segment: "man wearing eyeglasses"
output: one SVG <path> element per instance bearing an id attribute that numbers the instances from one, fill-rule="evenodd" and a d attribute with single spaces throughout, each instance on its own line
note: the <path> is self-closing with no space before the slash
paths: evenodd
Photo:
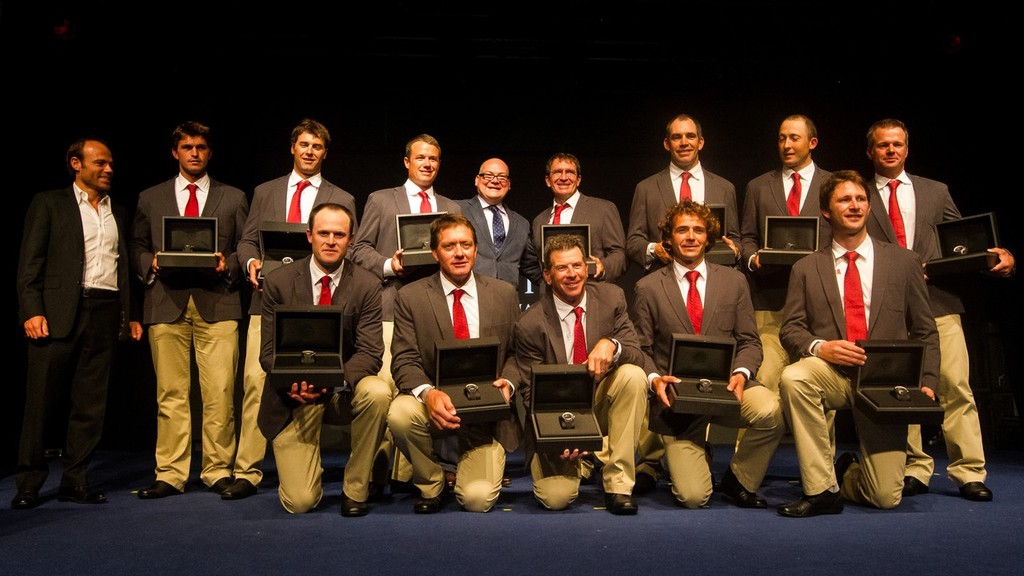
<path id="1" fill-rule="evenodd" d="M 477 196 L 461 201 L 462 212 L 472 223 L 480 241 L 474 270 L 478 273 L 504 280 L 518 287 L 521 276 L 528 279 L 537 286 L 542 278 L 538 255 L 532 240 L 529 222 L 520 214 L 510 209 L 504 201 L 511 188 L 509 168 L 505 162 L 498 158 L 492 158 L 483 162 L 475 179 Z"/>
<path id="2" fill-rule="evenodd" d="M 554 197 L 552 205 L 536 216 L 533 221 L 533 237 L 537 243 L 542 242 L 542 226 L 546 224 L 587 224 L 590 228 L 590 250 L 589 259 L 594 261 L 596 271 L 593 276 L 593 280 L 614 282 L 624 275 L 628 265 L 625 247 L 625 234 L 619 211 L 615 204 L 607 200 L 584 195 L 579 191 L 582 175 L 580 162 L 574 155 L 566 153 L 556 153 L 547 160 L 545 182 L 552 191 Z"/>

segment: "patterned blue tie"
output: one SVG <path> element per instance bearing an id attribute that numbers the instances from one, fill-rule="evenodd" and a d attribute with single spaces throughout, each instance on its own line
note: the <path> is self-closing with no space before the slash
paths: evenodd
<path id="1" fill-rule="evenodd" d="M 494 241 L 495 252 L 499 252 L 505 239 L 506 233 L 504 227 L 504 223 L 499 209 L 495 204 L 488 207 L 492 211 L 493 243 Z"/>

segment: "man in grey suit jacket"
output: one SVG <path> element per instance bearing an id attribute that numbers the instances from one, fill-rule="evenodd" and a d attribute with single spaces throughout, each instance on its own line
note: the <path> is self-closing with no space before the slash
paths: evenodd
<path id="1" fill-rule="evenodd" d="M 735 187 L 729 180 L 704 169 L 698 156 L 705 143 L 701 126 L 695 118 L 686 114 L 680 114 L 667 123 L 663 145 L 670 157 L 670 163 L 667 168 L 639 182 L 635 189 L 629 216 L 626 245 L 629 258 L 648 273 L 672 262 L 672 257 L 661 243 L 659 226 L 666 212 L 681 200 L 680 190 L 685 174 L 689 174 L 687 183 L 691 191 L 691 199 L 701 203 L 724 205 L 728 227 L 723 234 L 725 241 L 739 257 L 739 222 Z"/>
<path id="2" fill-rule="evenodd" d="M 206 171 L 211 155 L 210 128 L 190 120 L 178 126 L 172 134 L 172 154 L 179 163 L 179 173 L 171 179 L 145 190 L 139 196 L 130 245 L 132 270 L 144 285 L 143 323 L 149 327 L 149 338 L 157 383 L 157 434 L 155 483 L 137 494 L 144 500 L 182 494 L 189 476 L 191 457 L 191 356 L 194 348 L 202 400 L 202 455 L 201 480 L 217 494 L 231 486 L 232 462 L 235 453 L 234 388 L 239 351 L 238 322 L 243 316 L 239 287 L 244 275 L 234 253 L 248 214 L 248 200 L 243 191 L 211 179 Z M 197 211 L 201 216 L 218 218 L 217 267 L 208 269 L 160 268 L 157 257 L 163 249 L 162 217 L 188 215 L 190 204 L 198 204 Z"/>
<path id="3" fill-rule="evenodd" d="M 741 226 L 742 265 L 747 274 L 764 358 L 755 379 L 777 393 L 782 370 L 790 361 L 779 339 L 779 331 L 791 267 L 779 265 L 762 265 L 759 257 L 765 241 L 765 225 L 767 216 L 802 216 L 819 218 L 819 248 L 831 243 L 831 230 L 818 207 L 818 195 L 821 184 L 831 173 L 820 168 L 812 159 L 812 154 L 818 143 L 816 127 L 811 119 L 803 115 L 791 115 L 783 120 L 779 128 L 777 143 L 781 166 L 756 177 L 746 185 Z M 795 198 L 796 214 L 791 213 L 787 202 L 796 182 L 799 182 Z"/>
<path id="4" fill-rule="evenodd" d="M 61 456 L 63 471 L 57 500 L 86 504 L 105 503 L 106 495 L 90 488 L 87 477 L 88 465 L 102 435 L 110 375 L 119 337 L 140 340 L 143 329 L 130 315 L 126 212 L 109 197 L 113 173 L 113 157 L 108 146 L 100 140 L 82 137 L 69 147 L 66 158 L 67 168 L 75 182 L 68 188 L 35 194 L 26 213 L 17 271 L 18 318 L 29 341 L 27 352 L 27 383 L 16 475 L 17 492 L 10 505 L 15 509 L 30 509 L 40 505 L 39 492 L 50 470 L 44 457 L 45 441 L 51 425 L 58 421 L 53 408 L 67 401 L 66 438 Z"/>
<path id="5" fill-rule="evenodd" d="M 605 435 L 605 448 L 595 455 L 603 464 L 602 475 L 606 508 L 615 515 L 635 515 L 638 508 L 631 495 L 635 479 L 635 452 L 646 409 L 649 388 L 642 368 L 645 358 L 629 316 L 624 291 L 614 283 L 588 282 L 583 243 L 576 235 L 560 234 L 548 239 L 544 251 L 544 278 L 548 286 L 538 303 L 527 310 L 515 327 L 515 350 L 524 406 L 530 408 L 533 367 L 538 364 L 585 364 L 595 382 L 594 409 Z M 533 453 L 533 435 L 527 434 L 526 456 L 534 483 L 534 496 L 543 507 L 553 510 L 565 509 L 578 497 L 584 453 L 568 449 L 561 454 Z"/>
<path id="6" fill-rule="evenodd" d="M 454 488 L 456 498 L 466 511 L 488 512 L 500 494 L 507 450 L 518 448 L 518 419 L 510 407 L 508 418 L 496 422 L 463 425 L 447 393 L 436 387 L 432 377 L 436 363 L 436 343 L 461 337 L 496 337 L 499 342 L 499 361 L 504 365 L 493 384 L 509 400 L 518 377 L 512 360 L 512 330 L 520 311 L 516 291 L 510 284 L 473 272 L 477 241 L 475 231 L 468 219 L 459 214 L 447 214 L 436 219 L 431 226 L 431 251 L 439 266 L 439 273 L 406 285 L 396 295 L 392 371 L 401 393 L 392 403 L 388 416 L 388 426 L 399 449 L 412 465 L 412 481 L 422 495 L 413 508 L 416 513 L 434 513 L 441 510 L 445 478 L 436 450 L 435 434 L 442 433 L 441 439 L 457 437 L 457 477 Z M 466 334 L 457 337 L 453 321 L 458 315 L 456 306 L 464 310 Z"/>
<path id="7" fill-rule="evenodd" d="M 263 296 L 260 362 L 268 373 L 273 367 L 276 335 L 274 310 L 277 305 L 319 304 L 324 281 L 329 282 L 330 306 L 342 309 L 345 320 L 342 348 L 344 367 L 344 381 L 296 381 L 286 393 L 272 387 L 263 387 L 258 416 L 259 429 L 272 443 L 279 479 L 279 500 L 289 513 L 303 513 L 316 507 L 323 497 L 320 439 L 322 424 L 328 415 L 352 426 L 351 452 L 345 467 L 341 509 L 342 516 L 356 517 L 368 514 L 368 501 L 373 497 L 371 468 L 385 432 L 387 411 L 394 394 L 394 387 L 377 376 L 383 351 L 380 315 L 380 285 L 372 274 L 344 259 L 351 240 L 352 214 L 346 206 L 326 202 L 312 208 L 307 234 L 314 254 L 290 265 L 280 267 L 266 276 Z"/>
<path id="8" fill-rule="evenodd" d="M 855 340 L 917 340 L 924 344 L 921 389 L 932 399 L 938 382 L 939 353 L 938 334 L 930 308 L 920 258 L 911 251 L 870 238 L 866 230 L 871 205 L 867 182 L 854 170 L 835 171 L 821 186 L 818 206 L 832 227 L 832 243 L 794 264 L 779 339 L 796 362 L 784 368 L 779 386 L 783 409 L 795 440 L 804 496 L 777 509 L 782 516 L 801 517 L 842 513 L 844 500 L 885 509 L 895 508 L 901 501 L 908 425 L 875 423 L 853 404 L 853 374 L 866 361 L 865 350 L 856 345 Z M 826 411 L 851 407 L 862 454 L 845 453 L 833 464 L 830 431 L 825 417 Z M 851 304 L 847 313 L 843 298 L 857 299 L 849 293 L 859 289 L 864 299 Z M 857 307 L 865 317 L 857 321 Z M 854 268 L 860 281 L 852 281 Z"/>
<path id="9" fill-rule="evenodd" d="M 595 280 L 614 282 L 626 273 L 628 264 L 625 248 L 625 237 L 621 218 L 617 206 L 608 200 L 585 195 L 579 191 L 582 175 L 580 162 L 574 155 L 566 153 L 556 153 L 548 159 L 546 166 L 545 184 L 553 191 L 553 203 L 534 218 L 532 223 L 535 246 L 542 241 L 542 226 L 546 224 L 587 224 L 590 228 L 590 254 L 585 256 L 596 261 Z M 543 246 L 537 252 L 542 252 Z"/>
<path id="10" fill-rule="evenodd" d="M 730 181 L 703 168 L 698 155 L 705 145 L 701 124 L 689 114 L 679 114 L 666 125 L 663 147 L 669 153 L 670 163 L 667 168 L 641 181 L 635 189 L 629 216 L 628 234 L 626 247 L 629 258 L 640 266 L 647 274 L 673 262 L 673 258 L 668 249 L 662 242 L 660 225 L 669 209 L 683 199 L 684 180 L 689 190 L 689 198 L 700 203 L 724 205 L 728 228 L 722 231 L 722 240 L 739 256 L 739 223 L 735 187 Z M 665 450 L 658 435 L 653 435 L 646 426 L 642 431 L 638 453 L 637 482 L 633 493 L 642 494 L 653 490 L 661 473 Z"/>
<path id="11" fill-rule="evenodd" d="M 266 375 L 260 363 L 262 295 L 259 279 L 263 256 L 260 251 L 260 227 L 266 222 L 289 222 L 291 216 L 297 224 L 307 222 L 313 207 L 329 202 L 343 205 L 355 218 L 356 208 L 354 196 L 326 180 L 320 173 L 332 141 L 327 127 L 315 120 L 305 118 L 291 130 L 292 171 L 288 175 L 263 183 L 256 187 L 249 213 L 236 254 L 239 264 L 247 276 L 252 289 L 250 302 L 243 376 L 243 394 L 240 428 L 233 470 L 234 484 L 220 495 L 223 499 L 236 500 L 255 494 L 263 475 L 260 469 L 266 448 L 266 440 L 257 427 L 257 419 Z M 351 227 L 356 228 L 358 222 L 354 219 Z M 293 204 L 298 209 L 291 211 Z"/>
<path id="12" fill-rule="evenodd" d="M 636 285 L 634 304 L 635 326 L 648 361 L 645 366 L 655 394 L 651 400 L 649 419 L 651 430 L 660 435 L 676 501 L 687 509 L 706 506 L 714 488 L 704 446 L 710 422 L 732 427 L 751 426 L 739 444 L 720 484 L 720 489 L 727 500 L 741 507 L 766 508 L 766 501 L 756 494 L 785 430 L 777 393 L 753 379 L 761 360 L 761 347 L 746 279 L 737 269 L 707 262 L 704 257 L 708 246 L 720 233 L 716 221 L 709 225 L 710 208 L 691 200 L 685 200 L 669 210 L 663 223 L 661 236 L 669 246 L 674 262 L 643 278 Z M 733 339 L 737 346 L 727 386 L 740 403 L 739 419 L 675 413 L 666 390 L 668 384 L 680 381 L 670 373 L 674 338 L 677 333 Z M 694 325 L 687 297 L 694 288 L 701 302 L 698 325 Z"/>
<path id="13" fill-rule="evenodd" d="M 935 224 L 962 218 L 945 184 L 905 173 L 905 163 L 909 148 L 909 133 L 904 123 L 894 119 L 885 119 L 872 124 L 867 133 L 867 154 L 874 167 L 874 186 L 869 190 L 876 208 L 868 219 L 868 231 L 872 237 L 913 249 L 925 263 L 942 255 Z M 941 428 L 949 457 L 947 476 L 957 485 L 962 496 L 972 501 L 991 501 L 993 492 L 986 486 L 985 458 L 978 411 L 969 382 L 969 356 L 960 316 L 965 310 L 955 285 L 966 280 L 961 276 L 948 278 L 928 278 L 928 290 L 931 307 L 939 333 L 941 360 L 937 393 L 945 413 Z M 920 425 L 910 429 L 903 496 L 927 493 L 935 461 L 923 449 Z M 1015 269 L 1015 258 L 1005 248 L 993 248 L 1000 261 L 987 273 L 999 277 L 1009 277 Z M 897 234 L 890 216 L 894 203 L 900 214 L 901 234 Z M 896 203 L 891 200 L 891 193 L 896 195 Z"/>
<path id="14" fill-rule="evenodd" d="M 479 238 L 484 238 L 479 242 L 475 268 L 477 273 L 502 279 L 518 288 L 520 277 L 526 278 L 536 286 L 542 279 L 541 269 L 537 252 L 532 238 L 530 224 L 524 217 L 509 208 L 505 200 L 511 188 L 510 172 L 506 163 L 499 158 L 492 158 L 483 162 L 475 179 L 477 195 L 461 202 L 462 213 L 471 221 Z M 500 227 L 495 226 L 496 219 L 500 220 Z"/>

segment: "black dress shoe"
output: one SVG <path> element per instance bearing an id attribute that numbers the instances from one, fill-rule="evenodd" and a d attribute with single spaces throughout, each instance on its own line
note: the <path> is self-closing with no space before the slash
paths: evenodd
<path id="1" fill-rule="evenodd" d="M 607 510 L 613 514 L 620 515 L 634 515 L 638 512 L 638 507 L 633 500 L 631 495 L 623 494 L 607 493 L 605 496 L 605 505 Z"/>
<path id="2" fill-rule="evenodd" d="M 138 492 L 138 497 L 141 499 L 155 499 L 178 495 L 182 494 L 183 492 L 166 482 L 157 480 L 150 487 L 143 489 Z"/>
<path id="3" fill-rule="evenodd" d="M 632 490 L 632 495 L 636 496 L 648 494 L 652 492 L 656 489 L 657 479 L 648 473 L 636 473 L 636 478 L 634 486 Z"/>
<path id="4" fill-rule="evenodd" d="M 743 508 L 750 508 L 763 509 L 767 507 L 767 502 L 755 493 L 747 490 L 738 480 L 732 471 L 731 467 L 727 467 L 726 471 L 718 487 L 724 498 L 731 503 Z"/>
<path id="5" fill-rule="evenodd" d="M 902 494 L 903 498 L 929 493 L 929 486 L 916 478 L 911 476 L 905 476 L 903 485 Z"/>
<path id="6" fill-rule="evenodd" d="M 843 510 L 843 501 L 840 492 L 831 493 L 827 490 L 817 495 L 809 496 L 804 495 L 798 500 L 783 505 L 778 508 L 778 513 L 783 516 L 799 518 L 816 516 L 826 514 L 840 514 Z"/>
<path id="7" fill-rule="evenodd" d="M 231 477 L 223 477 L 217 481 L 209 487 L 210 491 L 214 492 L 218 494 L 223 494 L 227 489 L 231 487 L 234 481 Z"/>
<path id="8" fill-rule="evenodd" d="M 67 501 L 79 504 L 101 504 L 107 502 L 107 497 L 101 491 L 91 491 L 87 485 L 80 485 L 78 486 L 60 487 L 58 493 L 58 501 L 67 502 Z"/>
<path id="9" fill-rule="evenodd" d="M 341 515 L 344 517 L 357 517 L 364 516 L 368 513 L 369 509 L 366 502 L 361 502 L 351 499 L 343 493 L 343 496 L 341 506 Z"/>
<path id="10" fill-rule="evenodd" d="M 243 478 L 239 478 L 234 481 L 232 485 L 221 493 L 221 498 L 225 500 L 238 500 L 246 498 L 257 493 L 257 487 L 249 481 Z"/>
<path id="11" fill-rule="evenodd" d="M 845 452 L 838 457 L 835 463 L 835 473 L 838 486 L 842 487 L 846 473 L 852 464 L 860 462 L 857 454 L 853 452 Z"/>
<path id="12" fill-rule="evenodd" d="M 18 492 L 11 502 L 11 508 L 23 510 L 37 507 L 41 502 L 38 495 L 38 492 L 29 490 L 18 491 Z"/>
<path id="13" fill-rule="evenodd" d="M 993 494 L 989 488 L 982 482 L 969 482 L 960 487 L 959 491 L 962 497 L 968 500 L 982 502 L 991 501 L 993 498 Z"/>
<path id="14" fill-rule="evenodd" d="M 430 514 L 439 512 L 441 509 L 441 497 L 439 496 L 429 498 L 424 498 L 417 501 L 414 506 L 414 512 L 417 514 Z"/>

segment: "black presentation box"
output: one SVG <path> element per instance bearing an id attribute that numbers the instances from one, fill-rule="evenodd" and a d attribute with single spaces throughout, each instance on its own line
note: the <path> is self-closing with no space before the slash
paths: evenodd
<path id="1" fill-rule="evenodd" d="M 998 263 L 998 255 L 987 252 L 987 248 L 999 247 L 998 233 L 995 214 L 990 212 L 935 224 L 940 246 L 940 257 L 927 262 L 926 272 L 929 277 L 972 272 L 987 271 Z"/>
<path id="2" fill-rule="evenodd" d="M 547 239 L 557 235 L 564 234 L 574 235 L 580 237 L 585 248 L 585 252 L 584 256 L 587 267 L 587 273 L 589 277 L 593 277 L 596 273 L 596 262 L 590 258 L 591 252 L 591 245 L 590 228 L 589 224 L 544 224 L 541 228 L 541 241 L 540 248 L 541 258 L 544 259 L 544 247 L 547 243 Z"/>
<path id="3" fill-rule="evenodd" d="M 431 225 L 434 220 L 447 212 L 433 212 L 432 213 L 396 214 L 396 225 L 399 248 L 403 249 L 402 260 L 403 267 L 411 267 L 436 264 L 430 249 L 431 231 Z"/>
<path id="4" fill-rule="evenodd" d="M 344 382 L 343 347 L 344 319 L 343 307 L 337 306 L 316 306 L 312 305 L 294 306 L 277 305 L 273 311 L 275 332 L 273 366 L 268 375 L 270 385 L 280 390 L 288 390 L 293 383 L 305 381 L 315 386 L 331 389 L 342 386 Z"/>
<path id="5" fill-rule="evenodd" d="M 766 216 L 765 229 L 765 242 L 759 256 L 760 265 L 774 265 L 791 266 L 801 258 L 818 250 L 819 246 L 819 221 L 818 217 L 793 216 Z"/>
<path id="6" fill-rule="evenodd" d="M 855 405 L 873 421 L 880 424 L 942 424 L 943 410 L 938 402 L 929 398 L 920 388 L 925 345 L 919 341 L 897 340 L 867 340 L 857 342 L 858 346 L 865 349 L 867 358 L 865 364 L 857 370 Z"/>
<path id="7" fill-rule="evenodd" d="M 163 216 L 162 228 L 163 248 L 157 256 L 158 267 L 179 268 L 216 268 L 218 264 L 218 219 L 213 217 L 197 217 Z"/>
<path id="8" fill-rule="evenodd" d="M 713 216 L 718 220 L 720 227 L 720 233 L 719 237 L 715 238 L 715 242 L 705 255 L 705 259 L 710 262 L 730 267 L 735 266 L 737 259 L 733 250 L 721 239 L 726 235 L 727 225 L 726 206 L 723 204 L 706 204 Z"/>
<path id="9" fill-rule="evenodd" d="M 258 274 L 258 279 L 261 284 L 265 275 L 280 267 L 301 259 L 310 254 L 312 249 L 307 234 L 307 225 L 302 223 L 276 222 L 265 222 L 260 225 L 259 234 L 259 244 L 262 266 Z"/>
<path id="10" fill-rule="evenodd" d="M 673 344 L 670 360 L 670 375 L 680 378 L 681 382 L 671 385 L 670 389 L 674 396 L 672 408 L 674 412 L 695 414 L 739 416 L 739 402 L 733 393 L 727 390 L 736 348 L 735 340 L 728 338 L 718 338 L 678 333 L 672 334 Z"/>
<path id="11" fill-rule="evenodd" d="M 534 366 L 531 385 L 530 419 L 538 451 L 548 453 L 562 453 L 565 449 L 595 452 L 602 448 L 603 435 L 593 409 L 594 381 L 584 364 L 570 364 L 548 365 L 539 364 Z"/>
<path id="12" fill-rule="evenodd" d="M 467 424 L 499 420 L 507 417 L 510 413 L 510 406 L 499 389 L 492 386 L 501 368 L 499 355 L 500 343 L 496 337 L 446 340 L 435 344 L 436 358 L 434 385 L 449 395 L 462 424 Z"/>

